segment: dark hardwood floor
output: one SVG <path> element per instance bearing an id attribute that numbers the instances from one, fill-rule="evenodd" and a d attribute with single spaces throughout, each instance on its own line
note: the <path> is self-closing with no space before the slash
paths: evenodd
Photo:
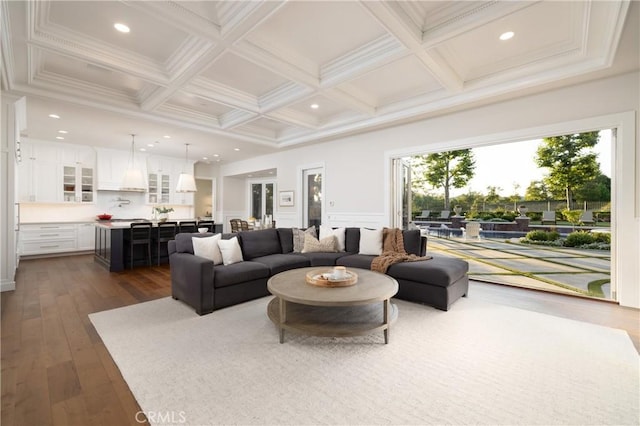
<path id="1" fill-rule="evenodd" d="M 170 274 L 168 266 L 142 267 L 119 273 L 109 273 L 93 262 L 93 255 L 82 255 L 21 261 L 17 277 L 16 291 L 1 293 L 1 331 L 2 405 L 1 422 L 3 426 L 20 425 L 138 425 L 140 408 L 88 318 L 90 313 L 170 296 Z M 473 282 L 468 296 L 481 300 L 626 330 L 636 346 L 640 349 L 639 310 L 618 307 L 614 304 L 497 285 Z"/>

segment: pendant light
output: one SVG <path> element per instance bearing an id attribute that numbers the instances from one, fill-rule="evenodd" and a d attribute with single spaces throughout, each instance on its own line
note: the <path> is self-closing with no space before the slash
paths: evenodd
<path id="1" fill-rule="evenodd" d="M 131 149 L 131 156 L 130 161 L 121 186 L 121 190 L 126 191 L 131 191 L 142 192 L 146 191 L 146 184 L 145 179 L 141 170 L 135 167 L 134 154 L 135 146 L 134 148 L 135 143 L 134 139 L 136 134 L 131 134 L 132 138 Z"/>
<path id="2" fill-rule="evenodd" d="M 196 192 L 197 190 L 194 175 L 189 174 L 185 171 L 188 166 L 188 149 L 189 143 L 185 144 L 186 148 L 185 161 L 185 166 L 183 167 L 183 171 L 179 176 L 177 185 L 176 192 L 181 193 L 185 193 Z"/>

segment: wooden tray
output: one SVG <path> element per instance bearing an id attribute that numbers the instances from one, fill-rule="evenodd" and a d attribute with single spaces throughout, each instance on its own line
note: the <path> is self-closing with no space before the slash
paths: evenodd
<path id="1" fill-rule="evenodd" d="M 331 279 L 323 277 L 323 274 L 331 274 L 333 270 L 321 269 L 309 271 L 306 275 L 306 282 L 312 285 L 323 287 L 344 287 L 353 285 L 357 282 L 358 278 L 357 273 L 347 270 L 347 277 L 343 279 Z"/>

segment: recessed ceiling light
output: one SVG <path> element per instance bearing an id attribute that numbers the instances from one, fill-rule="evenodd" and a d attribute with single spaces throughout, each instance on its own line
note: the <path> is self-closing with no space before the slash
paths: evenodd
<path id="1" fill-rule="evenodd" d="M 124 33 L 128 33 L 130 32 L 130 28 L 126 25 L 121 23 L 115 23 L 114 26 L 115 29 L 120 32 Z"/>
<path id="2" fill-rule="evenodd" d="M 65 130 L 59 130 L 58 133 L 62 134 L 66 134 L 69 132 Z"/>
<path id="3" fill-rule="evenodd" d="M 170 139 L 172 137 L 169 135 L 164 135 L 163 137 L 166 139 Z"/>
<path id="4" fill-rule="evenodd" d="M 148 147 L 154 147 L 154 144 L 148 143 L 150 144 L 147 144 Z"/>
<path id="5" fill-rule="evenodd" d="M 318 109 L 319 108 L 319 104 L 315 103 L 314 103 L 310 105 L 310 108 L 314 109 Z"/>
<path id="6" fill-rule="evenodd" d="M 215 154 L 212 156 L 216 157 L 219 157 L 219 154 Z"/>
<path id="7" fill-rule="evenodd" d="M 145 152 L 146 150 L 146 148 L 140 148 L 141 153 L 142 152 Z"/>
<path id="8" fill-rule="evenodd" d="M 240 151 L 240 148 L 234 148 L 234 151 Z"/>
<path id="9" fill-rule="evenodd" d="M 49 114 L 50 119 L 51 118 L 58 119 L 61 117 L 59 115 L 55 114 Z"/>
<path id="10" fill-rule="evenodd" d="M 499 38 L 500 40 L 505 41 L 510 39 L 514 36 L 514 32 L 510 31 L 509 31 L 501 34 Z"/>
<path id="11" fill-rule="evenodd" d="M 64 140 L 64 137 L 60 136 L 57 136 L 56 139 L 60 140 Z"/>
<path id="12" fill-rule="evenodd" d="M 203 160 L 208 160 L 208 157 L 204 156 L 206 157 L 202 157 Z"/>

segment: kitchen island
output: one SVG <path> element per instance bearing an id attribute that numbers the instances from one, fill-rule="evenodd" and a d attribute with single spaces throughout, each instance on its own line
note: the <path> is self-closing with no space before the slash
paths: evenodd
<path id="1" fill-rule="evenodd" d="M 157 244 L 154 243 L 157 237 L 158 221 L 136 220 L 134 221 L 104 221 L 96 222 L 95 227 L 95 238 L 94 261 L 100 264 L 110 271 L 115 272 L 123 271 L 131 263 L 131 255 L 125 241 L 127 240 L 130 234 L 130 227 L 132 223 L 150 222 L 152 225 L 152 239 L 151 256 L 152 264 L 157 264 Z M 147 265 L 145 256 L 136 256 L 137 261 L 134 261 L 134 266 L 141 265 Z M 214 224 L 214 233 L 222 233 L 222 224 Z M 168 263 L 168 255 L 161 255 L 160 263 Z"/>

